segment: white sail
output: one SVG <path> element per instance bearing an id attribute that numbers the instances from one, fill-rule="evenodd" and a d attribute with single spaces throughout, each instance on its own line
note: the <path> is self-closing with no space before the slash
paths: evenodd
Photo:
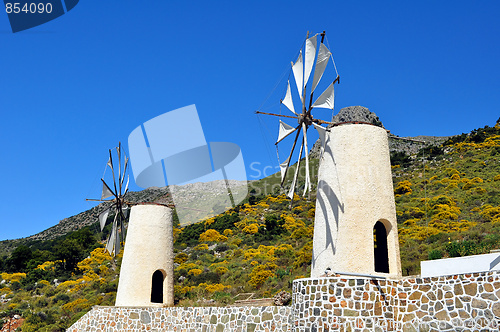
<path id="1" fill-rule="evenodd" d="M 322 76 L 325 70 L 328 63 L 328 61 L 331 55 L 331 53 L 328 49 L 324 44 L 321 44 L 318 53 L 315 70 L 313 78 L 311 93 L 314 91 Z"/>
<path id="2" fill-rule="evenodd" d="M 321 161 L 325 148 L 326 140 L 326 132 L 327 132 L 326 128 L 323 127 L 314 123 L 313 124 L 314 128 L 316 129 L 319 135 L 320 139 L 320 155 L 319 160 Z"/>
<path id="3" fill-rule="evenodd" d="M 130 175 L 128 173 L 127 176 L 127 180 L 126 185 L 124 191 L 124 195 L 127 193 L 130 179 Z"/>
<path id="4" fill-rule="evenodd" d="M 114 255 L 114 250 L 116 231 L 116 222 L 113 222 L 113 226 L 112 231 L 108 239 L 107 246 L 106 244 L 106 249 L 110 255 Z"/>
<path id="5" fill-rule="evenodd" d="M 295 128 L 285 123 L 280 120 L 279 135 L 278 139 L 276 143 L 276 144 L 283 140 L 286 137 L 295 131 L 298 128 Z"/>
<path id="6" fill-rule="evenodd" d="M 302 54 L 302 50 L 301 50 L 298 58 L 294 65 L 292 62 L 292 71 L 293 71 L 296 83 L 300 98 L 302 99 L 303 85 L 303 65 Z"/>
<path id="7" fill-rule="evenodd" d="M 107 166 L 109 166 L 113 171 L 113 168 L 111 156 L 110 155 L 109 161 L 108 159 Z"/>
<path id="8" fill-rule="evenodd" d="M 310 76 L 314 63 L 314 61 L 316 54 L 317 39 L 316 35 L 306 40 L 305 50 L 304 61 L 304 84 L 306 85 Z"/>
<path id="9" fill-rule="evenodd" d="M 328 88 L 322 93 L 314 103 L 312 106 L 314 109 L 314 107 L 319 108 L 328 108 L 333 110 L 334 106 L 334 83 L 332 82 Z"/>
<path id="10" fill-rule="evenodd" d="M 291 93 L 290 84 L 288 80 L 288 82 L 287 91 L 285 97 L 282 102 L 288 109 L 296 115 L 299 115 L 295 112 L 294 108 Z"/>
<path id="11" fill-rule="evenodd" d="M 103 182 L 103 185 L 101 199 L 103 200 L 107 198 L 112 196 L 113 194 Z"/>
<path id="12" fill-rule="evenodd" d="M 321 147 L 321 151 L 323 151 L 325 146 L 326 140 L 326 128 L 322 127 L 323 126 L 318 125 L 315 123 L 313 123 L 314 128 L 316 129 L 319 135 L 320 139 Z"/>
<path id="13" fill-rule="evenodd" d="M 294 177 L 289 191 L 287 195 L 289 198 L 293 200 L 294 193 L 296 184 L 296 181 L 299 173 L 300 165 L 300 161 L 301 159 L 304 146 L 304 142 L 303 144 L 302 142 L 299 154 L 298 161 L 296 164 L 296 167 Z"/>
<path id="14" fill-rule="evenodd" d="M 118 229 L 116 229 L 115 241 L 114 250 L 115 255 L 118 255 L 121 249 L 121 244 L 120 237 L 118 233 Z M 123 223 L 122 224 L 123 226 Z"/>
<path id="15" fill-rule="evenodd" d="M 281 179 L 282 183 L 285 175 L 285 174 L 290 158 L 289 156 L 284 162 L 280 164 Z"/>
<path id="16" fill-rule="evenodd" d="M 308 156 L 308 147 L 306 131 L 306 126 L 304 122 L 302 123 L 303 131 L 303 142 L 305 149 L 305 159 L 306 163 L 305 168 L 306 166 L 305 178 L 305 182 L 304 191 L 302 196 L 304 197 L 307 191 L 311 192 L 310 191 L 311 188 L 310 181 L 309 163 Z"/>
<path id="17" fill-rule="evenodd" d="M 101 228 L 101 232 L 105 226 L 107 218 L 109 214 L 110 210 L 108 209 L 107 209 L 98 216 L 100 217 L 98 217 Z"/>

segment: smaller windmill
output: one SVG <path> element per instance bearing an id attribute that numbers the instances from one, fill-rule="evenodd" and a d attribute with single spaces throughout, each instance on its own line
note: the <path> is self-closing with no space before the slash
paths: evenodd
<path id="1" fill-rule="evenodd" d="M 256 111 L 257 114 L 264 114 L 287 118 L 296 119 L 298 125 L 294 126 L 288 124 L 280 120 L 279 133 L 276 145 L 293 133 L 296 132 L 295 138 L 288 158 L 282 163 L 280 163 L 281 177 L 281 186 L 283 186 L 297 142 L 302 130 L 302 142 L 300 148 L 299 156 L 291 186 L 287 196 L 293 199 L 299 171 L 300 161 L 305 150 L 305 185 L 303 195 L 311 191 L 311 184 L 309 170 L 309 164 L 307 134 L 308 128 L 312 125 L 318 131 L 323 147 L 325 143 L 325 134 L 326 128 L 322 127 L 321 124 L 332 124 L 329 122 L 314 118 L 311 111 L 316 108 L 324 108 L 333 110 L 334 106 L 334 85 L 340 81 L 333 59 L 332 54 L 324 43 L 325 35 L 324 31 L 320 34 L 321 40 L 319 47 L 317 47 L 317 34 L 309 38 L 309 32 L 305 42 L 304 53 L 301 46 L 297 60 L 291 64 L 291 69 L 296 83 L 298 96 L 300 100 L 300 111 L 296 111 L 293 100 L 290 85 L 290 80 L 288 80 L 286 93 L 281 102 L 293 115 L 286 115 Z M 336 77 L 313 103 L 313 94 L 325 71 L 331 58 L 335 71 Z M 308 81 L 311 76 L 313 81 Z"/>
<path id="2" fill-rule="evenodd" d="M 101 199 L 86 199 L 89 201 L 110 202 L 109 206 L 99 215 L 98 219 L 101 227 L 101 232 L 104 228 L 109 214 L 114 212 L 114 217 L 112 225 L 112 230 L 107 240 L 106 249 L 112 256 L 116 256 L 121 251 L 121 242 L 124 242 L 124 222 L 128 219 L 129 209 L 132 203 L 125 201 L 124 198 L 128 191 L 129 180 L 128 167 L 128 158 L 121 147 L 121 142 L 117 147 L 109 150 L 109 159 L 106 165 L 104 173 L 101 179 L 103 185 Z M 113 184 L 109 185 L 104 179 L 108 168 L 110 168 L 112 173 L 112 178 Z M 125 178 L 128 179 L 124 186 Z M 113 154 L 116 156 L 113 161 Z"/>

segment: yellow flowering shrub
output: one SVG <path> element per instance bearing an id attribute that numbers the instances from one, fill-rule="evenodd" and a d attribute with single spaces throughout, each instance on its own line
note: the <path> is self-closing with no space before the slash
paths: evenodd
<path id="1" fill-rule="evenodd" d="M 233 231 L 230 229 L 226 229 L 223 231 L 223 235 L 227 237 L 231 236 L 232 234 L 233 236 Z"/>
<path id="2" fill-rule="evenodd" d="M 484 182 L 483 179 L 482 179 L 478 177 L 474 177 L 471 181 L 473 183 L 482 183 Z"/>
<path id="3" fill-rule="evenodd" d="M 209 229 L 204 232 L 205 233 L 200 234 L 199 239 L 200 241 L 209 242 L 222 242 L 227 240 L 227 237 L 223 235 L 220 234 L 217 230 L 213 229 Z"/>
<path id="4" fill-rule="evenodd" d="M 194 247 L 193 249 L 196 250 L 200 251 L 203 250 L 208 250 L 208 245 L 204 243 L 200 244 Z"/>
<path id="5" fill-rule="evenodd" d="M 38 284 L 48 286 L 50 286 L 50 282 L 46 280 L 40 280 L 39 282 L 38 280 Z"/>
<path id="6" fill-rule="evenodd" d="M 226 267 L 222 266 L 219 266 L 215 268 L 215 272 L 220 275 L 227 273 L 230 270 Z"/>
<path id="7" fill-rule="evenodd" d="M 196 276 L 201 274 L 203 271 L 201 269 L 195 268 L 197 269 L 192 269 L 188 271 L 188 274 Z"/>
<path id="8" fill-rule="evenodd" d="M 258 232 L 258 225 L 256 223 L 252 223 L 243 228 L 242 231 L 248 234 L 254 234 Z"/>
<path id="9" fill-rule="evenodd" d="M 255 205 L 261 207 L 265 209 L 269 208 L 269 203 L 268 205 L 265 201 L 261 201 L 257 204 Z"/>
<path id="10" fill-rule="evenodd" d="M 292 216 L 285 213 L 284 213 L 279 217 L 283 218 L 284 222 L 284 223 L 283 227 L 288 230 L 288 231 L 293 232 L 295 229 L 304 227 L 306 226 L 304 222 L 302 220 L 298 219 L 296 219 Z"/>
<path id="11" fill-rule="evenodd" d="M 232 287 L 229 285 L 224 285 L 219 283 L 217 284 L 210 284 L 205 287 L 205 290 L 210 293 L 218 292 L 222 292 L 226 289 L 230 289 Z"/>
<path id="12" fill-rule="evenodd" d="M 208 218 L 205 222 L 205 226 L 208 226 L 214 223 L 215 222 L 215 218 L 211 217 L 213 218 Z"/>
<path id="13" fill-rule="evenodd" d="M 405 194 L 410 195 L 412 192 L 411 186 L 412 184 L 410 181 L 406 180 L 402 181 L 401 181 L 397 184 L 395 190 L 394 188 L 394 193 L 397 194 L 401 195 Z"/>
<path id="14" fill-rule="evenodd" d="M 59 260 L 55 260 L 57 261 L 47 261 L 40 265 L 38 265 L 36 269 L 45 270 L 53 270 L 55 269 L 55 265 L 56 263 L 60 263 L 63 261 Z"/>
<path id="15" fill-rule="evenodd" d="M 275 275 L 275 273 L 271 270 L 274 269 L 276 265 L 267 265 L 269 264 L 262 265 L 262 264 L 254 267 L 250 275 L 250 278 L 249 283 L 255 288 L 259 288 L 268 278 L 276 276 Z"/>
<path id="16" fill-rule="evenodd" d="M 188 270 L 199 268 L 197 264 L 193 263 L 184 263 L 182 264 L 180 264 L 175 270 L 177 271 L 183 270 Z"/>
<path id="17" fill-rule="evenodd" d="M 486 205 L 483 207 L 483 211 L 480 212 L 480 215 L 487 220 L 495 223 L 500 222 L 500 207 L 494 207 L 490 205 Z"/>
<path id="18" fill-rule="evenodd" d="M 7 294 L 11 292 L 10 288 L 8 287 L 2 287 L 4 288 L 0 288 L 0 294 Z"/>
<path id="19" fill-rule="evenodd" d="M 184 263 L 189 259 L 189 255 L 183 252 L 179 252 L 174 258 L 174 262 L 178 264 L 180 264 Z"/>
<path id="20" fill-rule="evenodd" d="M 5 273 L 1 273 L 1 278 L 9 282 L 19 282 L 23 279 L 26 278 L 26 273 L 11 273 L 13 274 Z"/>
<path id="21" fill-rule="evenodd" d="M 77 298 L 77 299 L 71 302 L 67 303 L 62 306 L 62 309 L 66 311 L 75 312 L 85 309 L 89 308 L 91 305 L 87 299 L 83 298 Z"/>
<path id="22" fill-rule="evenodd" d="M 69 281 L 65 281 L 58 285 L 56 289 L 57 290 L 67 289 L 74 286 L 78 284 L 78 282 L 74 280 L 67 280 Z"/>
<path id="23" fill-rule="evenodd" d="M 434 214 L 432 217 L 433 220 L 454 220 L 458 219 L 458 215 L 461 213 L 460 208 L 456 206 L 452 206 L 445 204 L 436 204 L 435 206 L 434 204 L 432 211 Z"/>

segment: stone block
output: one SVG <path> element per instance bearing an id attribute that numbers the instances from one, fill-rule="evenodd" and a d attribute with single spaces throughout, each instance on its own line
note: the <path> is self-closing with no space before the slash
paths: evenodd
<path id="1" fill-rule="evenodd" d="M 451 319 L 450 318 L 448 314 L 445 310 L 441 310 L 434 315 L 436 319 L 443 321 L 447 321 Z"/>
<path id="2" fill-rule="evenodd" d="M 494 304 L 493 304 L 492 308 L 492 312 L 496 317 L 500 317 L 500 303 L 496 303 Z"/>
<path id="3" fill-rule="evenodd" d="M 470 283 L 465 285 L 464 284 L 464 289 L 466 294 L 471 296 L 475 296 L 477 293 L 477 284 L 475 283 Z"/>
<path id="4" fill-rule="evenodd" d="M 482 309 L 486 309 L 488 306 L 487 302 L 483 300 L 475 298 L 472 301 L 472 306 L 473 308 Z"/>

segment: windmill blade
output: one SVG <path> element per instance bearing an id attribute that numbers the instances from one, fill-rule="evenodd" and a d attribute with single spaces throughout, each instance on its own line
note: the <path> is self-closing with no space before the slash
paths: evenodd
<path id="1" fill-rule="evenodd" d="M 113 180 L 114 187 L 115 191 L 114 192 L 116 197 L 117 190 L 115 177 L 115 173 L 113 167 L 111 167 Z M 113 164 L 112 159 L 112 151 L 110 148 L 109 153 L 110 157 L 109 161 L 111 162 L 111 166 Z M 103 181 L 104 183 L 104 180 Z"/>
<path id="2" fill-rule="evenodd" d="M 292 112 L 296 115 L 298 116 L 294 109 L 293 102 L 291 94 L 290 84 L 288 80 L 287 91 L 285 97 L 282 101 L 282 105 L 283 104 Z"/>
<path id="3" fill-rule="evenodd" d="M 303 65 L 302 54 L 302 50 L 300 50 L 299 56 L 295 64 L 292 61 L 292 69 L 295 79 L 300 98 L 302 99 L 303 85 Z"/>
<path id="4" fill-rule="evenodd" d="M 128 218 L 130 210 L 128 206 L 126 204 L 122 209 L 124 220 L 126 220 Z"/>
<path id="5" fill-rule="evenodd" d="M 289 191 L 287 195 L 289 198 L 293 200 L 294 192 L 295 191 L 296 181 L 298 177 L 300 165 L 300 161 L 302 156 L 304 146 L 304 142 L 302 142 L 298 159 L 296 166 L 294 177 Z"/>
<path id="6" fill-rule="evenodd" d="M 110 157 L 107 163 L 107 167 L 108 165 L 112 170 L 113 168 L 111 153 L 111 150 L 110 152 Z"/>
<path id="7" fill-rule="evenodd" d="M 127 172 L 128 160 L 129 160 L 126 155 L 125 158 L 124 167 L 123 172 L 121 180 L 120 178 L 121 185 L 122 187 L 125 178 L 126 170 Z"/>
<path id="8" fill-rule="evenodd" d="M 110 189 L 105 183 L 103 179 L 100 179 L 103 181 L 103 185 L 101 197 L 101 200 L 103 200 L 114 195 L 112 191 Z"/>
<path id="9" fill-rule="evenodd" d="M 116 218 L 115 221 L 113 223 L 113 227 L 111 232 L 108 238 L 107 242 L 106 249 L 110 255 L 114 256 L 114 250 L 116 231 Z"/>
<path id="10" fill-rule="evenodd" d="M 101 233 L 105 226 L 107 219 L 108 216 L 110 211 L 110 208 L 108 208 L 100 214 L 98 218 L 101 228 Z"/>
<path id="11" fill-rule="evenodd" d="M 311 93 L 311 95 L 314 91 L 317 85 L 321 79 L 328 63 L 328 61 L 331 55 L 331 53 L 326 46 L 322 43 L 321 42 L 320 47 L 318 53 L 315 70 L 313 78 Z"/>
<path id="12" fill-rule="evenodd" d="M 302 196 L 304 197 L 306 193 L 306 192 L 310 192 L 311 188 L 310 179 L 309 164 L 308 153 L 307 134 L 306 135 L 307 131 L 306 125 L 303 121 L 302 125 L 303 131 L 303 144 L 305 148 L 305 159 L 306 163 L 305 184 L 304 191 Z"/>
<path id="13" fill-rule="evenodd" d="M 317 124 L 313 123 L 314 128 L 316 129 L 319 135 L 320 139 L 321 146 L 320 161 L 323 154 L 325 148 L 326 140 L 326 135 L 327 129 Z"/>
<path id="14" fill-rule="evenodd" d="M 127 194 L 128 190 L 129 183 L 130 177 L 130 176 L 131 175 L 127 174 L 127 181 L 123 195 L 124 196 Z"/>
<path id="15" fill-rule="evenodd" d="M 118 226 L 115 231 L 116 231 L 115 237 L 114 252 L 114 256 L 118 255 L 121 249 L 120 237 L 118 233 Z"/>
<path id="16" fill-rule="evenodd" d="M 284 162 L 280 164 L 281 180 L 282 181 L 283 181 L 284 177 L 286 173 L 286 170 L 288 166 L 290 159 L 291 158 L 286 158 L 288 159 L 284 161 Z"/>
<path id="17" fill-rule="evenodd" d="M 279 128 L 279 133 L 277 141 L 275 144 L 275 145 L 282 141 L 282 140 L 288 136 L 300 127 L 301 126 L 299 126 L 295 128 L 279 120 L 280 125 Z"/>
<path id="18" fill-rule="evenodd" d="M 114 196 L 116 197 L 116 193 L 112 191 L 112 189 L 108 186 L 104 180 L 104 179 L 101 178 L 101 180 L 103 184 L 102 196 L 101 197 L 102 200 L 109 197 Z"/>
<path id="19" fill-rule="evenodd" d="M 121 177 L 121 142 L 119 142 L 119 144 L 117 148 L 118 162 L 118 167 L 119 165 L 118 172 L 118 189 L 117 194 L 120 195 L 121 195 L 121 188 L 122 184 Z"/>
<path id="20" fill-rule="evenodd" d="M 333 110 L 334 106 L 334 85 L 335 81 L 330 84 L 330 85 L 318 98 L 311 107 L 315 108 L 328 108 Z"/>
<path id="21" fill-rule="evenodd" d="M 317 35 L 314 36 L 306 40 L 305 50 L 304 61 L 304 85 L 307 85 L 308 80 L 310 76 L 314 63 L 314 61 L 316 54 L 317 39 Z"/>
<path id="22" fill-rule="evenodd" d="M 302 128 L 299 124 L 297 132 L 291 151 L 287 160 L 288 161 L 286 167 L 284 174 L 282 176 L 282 180 L 280 186 L 283 186 L 284 181 L 289 168 L 290 161 L 295 148 L 298 137 L 301 131 Z"/>

